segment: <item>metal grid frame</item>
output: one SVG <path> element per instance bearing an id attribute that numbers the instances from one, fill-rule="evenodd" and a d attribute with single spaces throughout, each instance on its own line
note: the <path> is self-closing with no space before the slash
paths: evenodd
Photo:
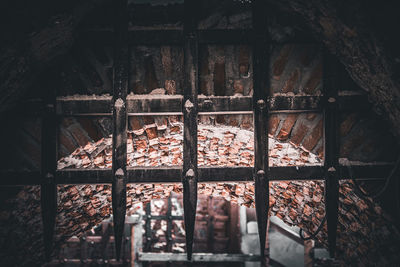
<path id="1" fill-rule="evenodd" d="M 36 108 L 43 117 L 42 138 L 49 141 L 42 142 L 42 164 L 40 172 L 17 172 L 1 171 L 1 175 L 9 178 L 0 180 L 0 186 L 29 185 L 41 185 L 41 201 L 46 255 L 49 260 L 52 251 L 57 205 L 57 184 L 70 184 L 112 183 L 112 203 L 114 218 L 114 229 L 117 259 L 120 255 L 126 208 L 126 183 L 165 183 L 182 182 L 184 190 L 184 211 L 187 251 L 187 260 L 191 260 L 197 197 L 197 182 L 255 181 L 255 199 L 261 249 L 261 262 L 266 263 L 265 251 L 266 231 L 268 215 L 269 181 L 280 180 L 325 180 L 329 251 L 332 257 L 335 251 L 338 214 L 338 179 L 350 179 L 347 167 L 339 164 L 338 117 L 338 110 L 369 109 L 365 95 L 338 95 L 337 73 L 338 63 L 324 50 L 324 96 L 270 96 L 269 73 L 269 59 L 271 40 L 268 33 L 267 20 L 267 2 L 260 0 L 253 0 L 253 31 L 221 30 L 198 30 L 196 19 L 196 0 L 184 0 L 184 31 L 169 31 L 168 38 L 162 38 L 167 33 L 163 31 L 140 31 L 128 32 L 127 0 L 117 0 L 115 4 L 115 27 L 113 32 L 115 49 L 114 58 L 113 97 L 102 99 L 70 100 L 61 98 L 57 99 L 54 91 L 47 94 L 43 102 L 34 102 L 20 109 L 25 112 L 30 108 Z M 302 166 L 268 167 L 268 115 L 275 112 L 311 112 L 320 111 L 324 112 L 325 161 L 323 166 Z M 255 167 L 197 167 L 197 134 L 197 116 L 204 113 L 217 114 L 235 114 L 252 113 L 254 118 Z M 173 113 L 184 114 L 184 132 L 183 167 L 127 168 L 126 163 L 127 115 L 135 115 L 170 114 Z M 57 116 L 82 116 L 112 115 L 113 121 L 113 158 L 112 169 L 81 170 L 73 169 L 56 170 L 57 135 Z M 184 43 L 184 95 L 163 99 L 139 97 L 131 98 L 127 97 L 128 82 L 129 54 L 128 44 L 167 44 L 166 39 L 173 43 Z M 214 44 L 251 43 L 253 47 L 253 73 L 254 95 L 234 98 L 228 97 L 198 97 L 198 43 Z M 357 179 L 383 179 L 394 165 L 390 163 L 352 165 L 353 172 Z M 92 32 L 85 37 L 105 41 L 111 40 L 110 32 Z M 309 40 L 293 40 L 292 43 L 301 43 Z"/>

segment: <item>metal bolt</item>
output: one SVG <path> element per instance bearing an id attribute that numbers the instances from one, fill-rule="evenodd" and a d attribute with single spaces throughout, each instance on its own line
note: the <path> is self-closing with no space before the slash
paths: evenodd
<path id="1" fill-rule="evenodd" d="M 47 177 L 45 178 L 49 180 L 54 178 L 54 175 L 51 173 L 47 173 L 45 177 Z"/>
<path id="2" fill-rule="evenodd" d="M 333 103 L 337 101 L 336 100 L 334 97 L 329 97 L 328 100 L 329 103 Z"/>
<path id="3" fill-rule="evenodd" d="M 331 166 L 328 170 L 328 172 L 335 172 L 336 171 L 335 167 Z"/>
<path id="4" fill-rule="evenodd" d="M 189 179 L 194 177 L 195 176 L 194 171 L 193 169 L 189 169 L 186 173 L 186 177 L 189 178 Z"/>
<path id="5" fill-rule="evenodd" d="M 150 219 L 153 217 L 151 215 L 147 215 L 147 218 Z"/>
<path id="6" fill-rule="evenodd" d="M 128 237 L 126 237 L 126 240 L 129 241 L 131 239 Z"/>
<path id="7" fill-rule="evenodd" d="M 120 167 L 119 169 L 117 169 L 116 173 L 115 171 L 115 176 L 124 176 L 124 172 Z"/>
<path id="8" fill-rule="evenodd" d="M 115 101 L 114 106 L 117 110 L 118 109 L 124 107 L 125 103 L 124 102 L 121 98 L 119 98 Z"/>
<path id="9" fill-rule="evenodd" d="M 266 106 L 266 104 L 264 100 L 263 99 L 259 99 L 257 102 L 258 108 L 260 109 L 264 109 Z"/>
<path id="10" fill-rule="evenodd" d="M 185 102 L 184 106 L 187 112 L 190 113 L 194 106 L 194 105 L 189 99 Z"/>
<path id="11" fill-rule="evenodd" d="M 261 176 L 265 175 L 265 174 L 264 170 L 258 170 L 257 173 L 257 175 Z"/>

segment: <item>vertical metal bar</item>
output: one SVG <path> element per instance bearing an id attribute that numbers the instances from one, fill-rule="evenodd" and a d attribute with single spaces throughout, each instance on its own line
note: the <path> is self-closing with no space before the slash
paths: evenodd
<path id="1" fill-rule="evenodd" d="M 151 202 L 150 202 L 146 204 L 146 221 L 145 226 L 146 238 L 146 242 L 145 247 L 146 245 L 146 251 L 149 252 L 151 248 L 152 233 L 151 232 Z"/>
<path id="2" fill-rule="evenodd" d="M 41 146 L 41 208 L 43 224 L 43 230 L 45 254 L 46 260 L 49 261 L 53 250 L 53 239 L 54 235 L 57 206 L 57 186 L 55 180 L 55 175 L 57 163 L 57 120 L 55 111 L 56 95 L 54 88 L 51 85 L 48 91 L 44 97 L 45 109 L 42 123 Z"/>
<path id="3" fill-rule="evenodd" d="M 328 245 L 330 256 L 334 257 L 335 253 L 338 216 L 339 187 L 338 180 L 338 166 L 339 148 L 338 115 L 338 105 L 337 101 L 338 93 L 338 63 L 336 59 L 326 51 L 324 51 L 324 78 L 323 82 L 326 105 L 324 111 L 324 122 L 325 144 L 325 160 L 324 164 L 325 172 L 325 186 L 327 222 L 328 230 Z"/>
<path id="4" fill-rule="evenodd" d="M 86 235 L 82 237 L 81 236 L 80 243 L 80 260 L 82 264 L 83 264 L 87 263 L 88 253 L 88 244 L 86 240 Z"/>
<path id="5" fill-rule="evenodd" d="M 168 252 L 172 252 L 172 217 L 171 213 L 172 209 L 171 196 L 168 198 L 167 209 L 168 207 L 167 212 L 167 231 L 166 235 L 167 249 Z"/>
<path id="6" fill-rule="evenodd" d="M 253 27 L 254 34 L 253 47 L 253 82 L 254 94 L 253 92 L 254 134 L 255 162 L 254 169 L 255 191 L 255 201 L 259 235 L 260 245 L 260 252 L 263 266 L 267 264 L 265 256 L 269 199 L 269 188 L 268 177 L 269 173 L 268 160 L 268 121 L 269 117 L 266 103 L 270 90 L 269 72 L 270 52 L 269 37 L 267 21 L 267 6 L 266 1 L 260 0 L 254 0 L 252 5 Z"/>
<path id="7" fill-rule="evenodd" d="M 126 165 L 127 157 L 126 153 L 127 149 L 127 124 L 126 101 L 128 82 L 129 55 L 127 38 L 128 32 L 127 7 L 127 0 L 117 0 L 115 3 L 115 26 L 114 30 L 115 38 L 113 77 L 113 134 L 112 143 L 113 141 L 112 162 L 113 177 L 112 184 L 112 203 L 115 241 L 116 249 L 116 257 L 119 261 L 121 249 L 126 211 Z"/>
<path id="8" fill-rule="evenodd" d="M 196 4 L 197 0 L 184 0 L 184 46 L 184 98 L 182 110 L 183 110 L 184 126 L 183 161 L 183 170 L 182 174 L 183 192 L 184 216 L 186 236 L 186 241 L 187 259 L 191 261 L 197 201 L 197 180 L 198 176 L 197 165 L 197 126 L 198 102 L 197 97 L 198 75 L 198 49 L 197 26 L 196 13 L 197 15 Z"/>

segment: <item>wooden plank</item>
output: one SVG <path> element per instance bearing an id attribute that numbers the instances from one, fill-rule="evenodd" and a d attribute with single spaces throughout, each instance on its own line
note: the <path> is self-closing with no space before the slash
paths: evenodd
<path id="1" fill-rule="evenodd" d="M 53 250 L 53 240 L 56 222 L 57 202 L 57 187 L 55 177 L 57 162 L 57 119 L 55 110 L 56 98 L 56 93 L 54 89 L 50 87 L 45 94 L 44 99 L 45 107 L 43 116 L 41 134 L 41 179 L 40 183 L 41 187 L 41 209 L 43 224 L 43 232 L 45 252 L 46 260 L 49 261 Z"/>
<path id="2" fill-rule="evenodd" d="M 113 215 L 114 231 L 116 251 L 116 259 L 119 260 L 121 252 L 123 234 L 125 222 L 126 206 L 126 192 L 127 172 L 126 168 L 127 156 L 127 123 L 126 100 L 128 84 L 129 53 L 127 39 L 128 24 L 127 11 L 127 0 L 117 0 L 115 3 L 115 16 L 114 20 L 115 24 L 115 42 L 113 74 L 113 124 L 112 147 L 112 201 Z"/>
<path id="3" fill-rule="evenodd" d="M 324 111 L 325 150 L 325 160 L 324 164 L 325 170 L 325 200 L 328 231 L 328 249 L 331 257 L 334 258 L 335 254 L 337 230 L 338 216 L 339 188 L 339 145 L 339 116 L 337 99 L 338 93 L 338 63 L 326 50 L 324 53 L 324 71 L 323 79 L 324 84 L 326 104 Z"/>
<path id="4" fill-rule="evenodd" d="M 197 10 L 196 0 L 185 0 L 184 3 L 184 57 L 184 97 L 182 105 L 184 128 L 183 159 L 182 179 L 183 187 L 184 220 L 185 226 L 187 259 L 191 260 L 196 212 L 197 202 L 197 181 L 198 177 L 197 164 L 197 128 L 198 106 L 197 90 L 198 84 L 198 47 L 196 14 Z"/>
<path id="5" fill-rule="evenodd" d="M 260 261 L 260 255 L 232 254 L 225 254 L 203 253 L 192 253 L 192 261 L 195 262 L 253 262 Z M 139 252 L 138 257 L 139 261 L 148 262 L 183 262 L 187 260 L 187 256 L 186 253 L 143 253 Z"/>
<path id="6" fill-rule="evenodd" d="M 260 247 L 261 262 L 264 267 L 268 264 L 268 254 L 266 254 L 267 228 L 269 201 L 269 179 L 270 173 L 268 163 L 268 123 L 269 119 L 267 103 L 267 99 L 270 94 L 269 66 L 270 62 L 270 51 L 268 25 L 267 16 L 268 10 L 266 2 L 262 0 L 254 0 L 252 3 L 252 13 L 254 37 L 253 50 L 253 85 L 254 91 L 253 95 L 254 145 L 255 159 L 253 176 L 255 181 L 255 201 Z"/>

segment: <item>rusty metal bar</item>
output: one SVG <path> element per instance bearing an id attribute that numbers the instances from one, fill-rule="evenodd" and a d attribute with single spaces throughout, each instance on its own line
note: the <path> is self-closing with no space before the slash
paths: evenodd
<path id="1" fill-rule="evenodd" d="M 184 217 L 186 236 L 186 241 L 187 259 L 191 261 L 197 201 L 197 182 L 198 178 L 197 161 L 197 127 L 198 105 L 197 91 L 198 83 L 198 49 L 196 9 L 196 0 L 185 0 L 184 3 L 184 90 L 183 106 L 182 107 L 184 123 L 183 163 L 182 175 L 183 191 Z"/>
<path id="2" fill-rule="evenodd" d="M 253 95 L 254 127 L 254 142 L 255 162 L 253 175 L 255 182 L 255 202 L 259 236 L 261 261 L 264 267 L 268 264 L 268 255 L 265 255 L 266 249 L 267 224 L 268 218 L 269 194 L 269 185 L 268 146 L 268 115 L 267 98 L 270 93 L 269 69 L 270 57 L 270 51 L 268 27 L 266 14 L 268 13 L 266 1 L 260 0 L 255 0 L 252 4 L 253 26 L 254 35 L 253 52 L 253 85 L 254 91 Z"/>
<path id="3" fill-rule="evenodd" d="M 53 250 L 53 240 L 56 221 L 57 203 L 57 186 L 55 177 L 57 162 L 57 119 L 55 109 L 56 99 L 55 95 L 56 95 L 54 88 L 50 87 L 44 98 L 45 105 L 44 110 L 44 114 L 42 122 L 41 147 L 41 208 L 43 224 L 43 231 L 45 252 L 46 260 L 49 261 Z"/>
<path id="4" fill-rule="evenodd" d="M 339 124 L 338 103 L 337 99 L 338 95 L 338 63 L 336 59 L 326 51 L 324 51 L 324 73 L 323 77 L 324 87 L 324 94 L 326 101 L 326 105 L 324 111 L 325 152 L 325 160 L 324 164 L 325 172 L 325 190 L 326 202 L 325 200 L 328 231 L 328 247 L 331 258 L 335 257 L 336 240 L 338 217 L 339 187 L 338 183 L 339 179 Z"/>
<path id="5" fill-rule="evenodd" d="M 127 39 L 128 26 L 127 9 L 127 0 L 117 0 L 115 3 L 115 38 L 113 76 L 113 124 L 112 147 L 112 202 L 116 256 L 118 261 L 120 258 L 126 210 L 126 189 L 127 173 L 126 169 L 127 155 L 127 124 L 126 101 L 128 82 L 129 54 Z"/>

